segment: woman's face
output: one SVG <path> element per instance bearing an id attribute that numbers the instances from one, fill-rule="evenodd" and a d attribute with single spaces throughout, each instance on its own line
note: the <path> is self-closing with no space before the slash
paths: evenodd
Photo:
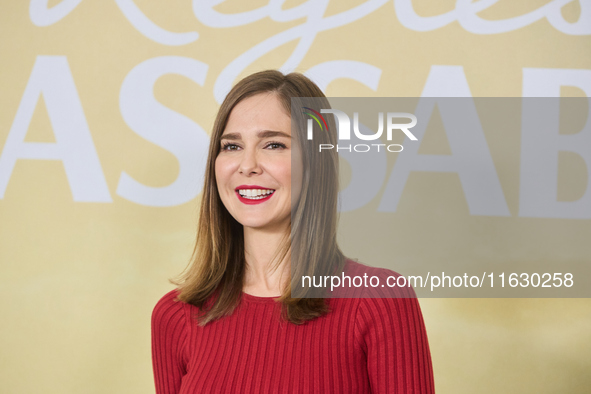
<path id="1" fill-rule="evenodd" d="M 291 120 L 274 93 L 261 93 L 243 100 L 237 104 L 231 112 L 225 129 L 222 135 L 220 150 L 215 163 L 215 172 L 218 191 L 224 205 L 229 212 L 238 222 L 247 227 L 277 231 L 284 231 L 290 224 L 292 188 L 292 155 Z M 301 185 L 301 169 L 293 173 L 298 178 L 296 184 Z M 299 195 L 299 189 L 294 191 L 294 197 Z"/>

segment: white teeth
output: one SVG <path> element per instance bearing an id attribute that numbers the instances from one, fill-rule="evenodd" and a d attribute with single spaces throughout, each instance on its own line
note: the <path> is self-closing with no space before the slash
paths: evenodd
<path id="1" fill-rule="evenodd" d="M 239 192 L 239 193 L 243 198 L 252 199 L 261 199 L 267 197 L 275 191 L 271 189 L 241 189 L 237 191 Z"/>

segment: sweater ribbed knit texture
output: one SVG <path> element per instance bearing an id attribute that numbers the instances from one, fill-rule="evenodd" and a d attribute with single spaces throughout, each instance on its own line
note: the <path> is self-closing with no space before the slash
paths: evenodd
<path id="1" fill-rule="evenodd" d="M 232 315 L 200 327 L 193 317 L 199 308 L 176 300 L 178 292 L 174 290 L 165 295 L 157 304 L 152 314 L 152 357 L 157 394 L 230 393 L 434 393 L 434 387 L 431 360 L 425 328 L 417 298 L 329 298 L 330 313 L 301 325 L 295 325 L 280 319 L 280 305 L 273 298 L 257 297 L 243 293 L 242 300 Z M 348 260 L 344 271 L 349 275 L 372 275 L 371 271 L 398 275 L 390 271 L 373 268 Z"/>

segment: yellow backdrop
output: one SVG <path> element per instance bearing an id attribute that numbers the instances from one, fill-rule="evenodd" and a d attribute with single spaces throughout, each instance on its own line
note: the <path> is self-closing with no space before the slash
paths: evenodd
<path id="1" fill-rule="evenodd" d="M 150 353 L 150 315 L 155 302 L 173 286 L 167 282 L 184 268 L 192 250 L 205 152 L 217 107 L 233 82 L 257 70 L 272 68 L 305 72 L 323 86 L 328 96 L 365 97 L 471 96 L 476 97 L 591 96 L 591 1 L 583 0 L 472 1 L 468 0 L 267 1 L 41 0 L 4 0 L 0 6 L 0 277 L 0 392 L 9 393 L 153 393 Z M 591 385 L 591 302 L 587 299 L 421 299 L 430 342 L 438 393 L 557 392 L 586 393 Z M 469 212 L 463 190 L 455 174 L 427 172 L 410 176 L 393 219 L 422 230 L 421 243 L 410 238 L 398 256 L 444 260 L 458 258 L 458 247 L 438 237 L 457 230 L 466 244 L 507 231 L 538 250 L 534 255 L 512 254 L 512 258 L 589 263 L 591 169 L 589 159 L 568 151 L 559 157 L 557 201 L 582 202 L 569 216 L 520 215 L 519 137 L 505 143 L 518 144 L 499 157 L 501 141 L 488 135 L 509 212 L 509 220 Z M 434 136 L 424 153 L 447 153 L 443 136 Z M 476 223 L 482 234 L 464 229 L 460 223 Z M 476 255 L 495 260 L 495 247 Z M 562 230 L 576 236 L 555 241 Z"/>

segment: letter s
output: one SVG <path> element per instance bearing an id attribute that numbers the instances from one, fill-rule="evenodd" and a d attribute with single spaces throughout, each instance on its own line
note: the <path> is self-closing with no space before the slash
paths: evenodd
<path id="1" fill-rule="evenodd" d="M 208 152 L 209 138 L 205 131 L 196 123 L 184 116 L 169 109 L 158 102 L 153 95 L 153 87 L 157 79 L 166 74 L 180 74 L 203 86 L 208 68 L 206 64 L 194 59 L 175 56 L 163 56 L 144 61 L 131 70 L 122 84 L 119 103 L 122 116 L 129 127 L 136 133 L 173 154 L 179 162 L 179 173 L 177 179 L 166 187 L 152 187 L 140 184 L 124 171 L 121 175 L 116 193 L 121 196 L 138 204 L 161 207 L 179 205 L 191 200 L 201 192 L 203 176 Z"/>

